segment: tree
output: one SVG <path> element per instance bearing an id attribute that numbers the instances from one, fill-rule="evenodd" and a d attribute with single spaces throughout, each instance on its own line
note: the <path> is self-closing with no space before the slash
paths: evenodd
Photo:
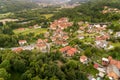
<path id="1" fill-rule="evenodd" d="M 4 79 L 4 80 L 8 80 L 10 78 L 10 74 L 5 70 L 7 69 L 1 68 L 0 69 L 0 77 Z"/>
<path id="2" fill-rule="evenodd" d="M 11 67 L 10 60 L 5 60 L 0 64 L 0 68 L 4 68 L 8 71 L 12 70 L 10 69 Z"/>
<path id="3" fill-rule="evenodd" d="M 43 80 L 39 78 L 41 77 L 38 76 L 33 77 L 31 80 Z"/>

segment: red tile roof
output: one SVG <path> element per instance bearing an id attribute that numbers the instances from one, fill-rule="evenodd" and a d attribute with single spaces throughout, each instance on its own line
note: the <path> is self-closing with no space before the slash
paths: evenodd
<path id="1" fill-rule="evenodd" d="M 25 43 L 28 41 L 24 40 L 19 40 L 19 44 L 20 43 L 26 42 Z"/>
<path id="2" fill-rule="evenodd" d="M 120 61 L 116 60 L 114 60 L 110 55 L 109 58 L 108 58 L 110 62 L 111 65 L 115 65 L 120 71 Z"/>
<path id="3" fill-rule="evenodd" d="M 87 60 L 87 57 L 83 55 L 84 56 L 80 56 L 80 61 L 82 62 Z"/>
<path id="4" fill-rule="evenodd" d="M 37 42 L 37 44 L 43 43 L 43 40 L 42 39 L 38 39 Z"/>
<path id="5" fill-rule="evenodd" d="M 68 50 L 67 53 L 68 56 L 72 56 L 76 53 L 74 51 L 70 50 Z"/>
<path id="6" fill-rule="evenodd" d="M 110 38 L 108 35 L 103 35 L 102 36 L 98 36 L 97 35 L 96 40 L 106 40 Z"/>
<path id="7" fill-rule="evenodd" d="M 60 53 L 61 51 L 62 53 L 70 49 L 71 47 L 70 46 L 66 46 L 66 47 L 60 49 Z"/>
<path id="8" fill-rule="evenodd" d="M 40 47 L 46 47 L 46 44 L 38 44 L 35 46 Z"/>
<path id="9" fill-rule="evenodd" d="M 77 51 L 77 49 L 75 48 L 69 47 L 71 46 L 67 46 L 65 47 L 60 49 L 61 54 L 62 53 L 67 52 L 65 53 L 69 56 L 73 56 Z"/>
<path id="10" fill-rule="evenodd" d="M 13 51 L 17 53 L 21 52 L 21 51 L 24 49 L 20 47 L 13 50 Z"/>
<path id="11" fill-rule="evenodd" d="M 94 68 L 98 69 L 97 68 L 100 66 L 98 64 L 94 64 Z"/>
<path id="12" fill-rule="evenodd" d="M 18 30 L 25 30 L 25 28 L 18 28 Z"/>
<path id="13" fill-rule="evenodd" d="M 68 18 L 60 18 L 59 20 L 55 20 L 55 21 L 51 23 L 50 28 L 52 29 L 56 29 L 58 27 L 62 29 L 64 29 L 68 27 L 73 25 L 73 23 L 72 22 L 68 22 Z"/>

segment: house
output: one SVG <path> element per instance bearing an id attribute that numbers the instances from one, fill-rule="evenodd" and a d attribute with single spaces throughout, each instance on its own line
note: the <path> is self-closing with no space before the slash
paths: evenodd
<path id="1" fill-rule="evenodd" d="M 102 58 L 102 65 L 105 66 L 109 65 L 109 59 L 105 58 Z"/>
<path id="2" fill-rule="evenodd" d="M 74 55 L 77 51 L 77 49 L 76 48 L 72 48 L 68 50 L 66 54 L 68 55 L 66 56 L 72 57 L 70 56 L 74 56 Z"/>
<path id="3" fill-rule="evenodd" d="M 84 39 L 84 36 L 82 35 L 78 35 L 78 39 Z"/>
<path id="4" fill-rule="evenodd" d="M 100 48 L 104 48 L 104 49 L 108 47 L 108 42 L 104 40 L 98 40 L 96 41 L 95 42 L 96 46 Z"/>
<path id="5" fill-rule="evenodd" d="M 66 56 L 72 57 L 70 56 L 74 56 L 75 52 L 71 50 L 68 50 L 66 54 L 68 55 Z"/>
<path id="6" fill-rule="evenodd" d="M 94 24 L 94 26 L 98 28 L 99 27 L 101 27 L 101 25 L 99 24 Z"/>
<path id="7" fill-rule="evenodd" d="M 68 21 L 70 20 L 67 18 L 61 18 L 57 20 L 55 20 L 55 21 L 51 23 L 50 28 L 52 30 L 56 30 L 58 28 L 62 29 L 62 30 L 67 28 L 68 27 L 73 25 L 73 23 Z"/>
<path id="8" fill-rule="evenodd" d="M 87 76 L 88 80 L 97 80 L 91 75 L 89 75 Z"/>
<path id="9" fill-rule="evenodd" d="M 57 29 L 53 32 L 53 34 L 50 38 L 54 44 L 58 46 L 62 45 L 63 46 L 67 46 L 68 44 L 67 39 L 69 39 L 68 33 L 67 33 L 63 31 L 59 28 Z"/>
<path id="10" fill-rule="evenodd" d="M 47 45 L 42 43 L 43 44 L 36 44 L 36 49 L 42 52 L 47 52 Z"/>
<path id="11" fill-rule="evenodd" d="M 109 34 L 113 34 L 113 30 L 111 29 L 109 29 L 108 32 Z"/>
<path id="12" fill-rule="evenodd" d="M 116 32 L 115 37 L 120 37 L 120 32 Z"/>
<path id="13" fill-rule="evenodd" d="M 48 33 L 47 31 L 44 35 L 45 38 L 48 38 L 50 35 L 49 31 Z"/>
<path id="14" fill-rule="evenodd" d="M 120 61 L 114 59 L 110 56 L 108 57 L 109 61 L 109 64 L 114 65 L 120 70 Z"/>
<path id="15" fill-rule="evenodd" d="M 103 34 L 105 35 L 97 36 L 96 35 L 96 40 L 106 40 L 110 39 L 110 36 L 107 34 Z"/>
<path id="16" fill-rule="evenodd" d="M 42 52 L 47 52 L 48 50 L 47 51 L 48 48 L 47 43 L 45 38 L 45 40 L 39 39 L 37 40 L 36 49 Z"/>
<path id="17" fill-rule="evenodd" d="M 14 51 L 12 52 L 19 53 L 24 50 L 23 49 L 22 47 L 18 47 L 18 48 L 11 49 Z"/>
<path id="18" fill-rule="evenodd" d="M 65 40 L 69 39 L 69 36 L 63 36 L 64 41 Z"/>
<path id="19" fill-rule="evenodd" d="M 87 64 L 88 62 L 88 58 L 87 57 L 83 55 L 84 56 L 80 56 L 80 62 L 84 64 Z"/>
<path id="20" fill-rule="evenodd" d="M 96 70 L 99 66 L 99 64 L 95 63 L 94 66 L 94 67 Z"/>
<path id="21" fill-rule="evenodd" d="M 120 68 L 120 61 L 116 60 L 115 60 L 110 56 L 107 58 L 102 58 L 102 65 L 106 67 L 106 73 L 110 80 L 119 80 L 120 76 L 120 70 L 119 72 Z"/>
<path id="22" fill-rule="evenodd" d="M 42 27 L 37 24 L 33 26 L 35 29 L 41 28 Z"/>
<path id="23" fill-rule="evenodd" d="M 85 29 L 86 28 L 82 26 L 78 29 L 84 31 Z"/>
<path id="24" fill-rule="evenodd" d="M 64 41 L 63 43 L 62 41 L 62 46 L 67 46 L 68 44 L 68 42 Z"/>
<path id="25" fill-rule="evenodd" d="M 84 23 L 85 22 L 81 21 L 79 22 L 78 23 L 79 27 L 80 26 L 84 24 Z"/>
<path id="26" fill-rule="evenodd" d="M 56 41 L 56 37 L 50 37 L 53 42 Z"/>
<path id="27" fill-rule="evenodd" d="M 26 46 L 22 47 L 24 51 L 25 50 L 29 50 L 30 51 L 34 49 L 36 47 L 32 46 L 28 45 L 30 46 Z"/>
<path id="28" fill-rule="evenodd" d="M 37 42 L 37 44 L 40 44 L 45 42 L 41 39 L 38 39 Z"/>
<path id="29" fill-rule="evenodd" d="M 77 54 L 77 49 L 75 48 L 69 47 L 71 46 L 67 46 L 63 48 L 62 48 L 59 50 L 60 52 L 66 54 L 64 55 L 71 57 L 72 55 L 73 57 L 76 52 Z"/>
<path id="30" fill-rule="evenodd" d="M 51 24 L 50 27 L 51 30 L 56 30 L 57 28 L 55 24 Z"/>
<path id="31" fill-rule="evenodd" d="M 110 80 L 119 80 L 120 76 L 120 72 L 118 68 L 114 65 L 109 65 L 107 68 L 107 76 L 108 76 Z"/>
<path id="32" fill-rule="evenodd" d="M 78 30 L 77 32 L 78 34 L 83 33 L 85 32 L 81 30 Z"/>
<path id="33" fill-rule="evenodd" d="M 18 44 L 19 42 L 19 45 L 23 45 L 27 43 L 27 41 L 25 40 L 19 40 Z"/>
<path id="34" fill-rule="evenodd" d="M 99 64 L 97 63 L 96 63 L 93 65 L 95 66 L 93 67 L 99 71 L 98 75 L 101 79 L 102 78 L 105 76 L 106 72 L 106 68 L 105 68 Z"/>
<path id="35" fill-rule="evenodd" d="M 61 53 L 65 53 L 70 49 L 72 48 L 69 46 L 65 46 L 67 47 L 62 48 L 59 50 Z"/>

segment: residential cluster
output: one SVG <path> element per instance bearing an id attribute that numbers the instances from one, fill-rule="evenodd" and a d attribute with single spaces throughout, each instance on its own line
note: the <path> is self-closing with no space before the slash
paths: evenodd
<path id="1" fill-rule="evenodd" d="M 120 10 L 117 8 L 111 8 L 107 6 L 104 6 L 104 10 L 102 12 L 103 14 L 110 13 L 120 13 Z"/>
<path id="2" fill-rule="evenodd" d="M 80 44 L 77 44 L 73 46 L 69 44 L 70 40 L 73 39 L 73 40 L 77 38 L 78 39 L 86 44 L 86 43 L 98 48 L 106 50 L 107 49 L 111 49 L 115 47 L 109 42 L 110 37 L 111 39 L 111 34 L 116 38 L 120 37 L 120 32 L 117 32 L 113 34 L 113 31 L 111 30 L 107 30 L 107 25 L 108 27 L 109 23 L 95 23 L 81 22 L 83 21 L 78 22 L 79 28 L 78 30 L 71 34 L 77 33 L 75 37 L 71 37 L 69 33 L 70 32 L 65 31 L 65 29 L 70 28 L 72 25 L 73 27 L 73 22 L 70 22 L 68 18 L 64 17 L 65 18 L 61 18 L 57 20 L 56 20 L 50 24 L 49 31 L 44 34 L 44 39 L 40 39 L 36 40 L 36 42 L 32 44 L 28 45 L 28 44 L 27 40 L 19 40 L 18 42 L 20 46 L 21 47 L 12 48 L 13 51 L 17 53 L 21 52 L 23 50 L 34 50 L 34 49 L 40 52 L 45 53 L 49 52 L 48 53 L 52 51 L 57 50 L 61 53 L 62 53 L 64 57 L 71 57 L 75 55 L 75 54 L 79 54 L 81 51 L 81 49 L 77 47 Z M 79 60 L 82 64 L 87 65 L 91 62 L 95 62 L 93 63 L 93 67 L 99 71 L 96 78 L 94 77 L 90 74 L 88 75 L 88 79 L 91 80 L 101 80 L 105 77 L 107 77 L 111 80 L 119 80 L 120 76 L 120 61 L 116 60 L 115 60 L 110 56 L 107 58 L 102 58 L 101 63 L 100 63 L 93 61 L 85 55 L 81 55 L 79 59 Z M 83 41 L 86 39 L 91 39 L 91 41 Z M 55 45 L 55 48 L 51 48 L 54 47 Z M 34 25 L 37 26 L 39 25 Z"/>

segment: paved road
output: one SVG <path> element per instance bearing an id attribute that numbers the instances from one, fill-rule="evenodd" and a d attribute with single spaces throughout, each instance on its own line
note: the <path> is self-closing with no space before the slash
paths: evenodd
<path id="1" fill-rule="evenodd" d="M 25 50 L 33 50 L 35 48 L 35 44 L 34 43 L 26 46 L 22 46 L 9 48 L 0 48 L 0 50 L 10 49 L 13 50 L 17 48 L 18 48 L 22 47 L 24 51 Z"/>

